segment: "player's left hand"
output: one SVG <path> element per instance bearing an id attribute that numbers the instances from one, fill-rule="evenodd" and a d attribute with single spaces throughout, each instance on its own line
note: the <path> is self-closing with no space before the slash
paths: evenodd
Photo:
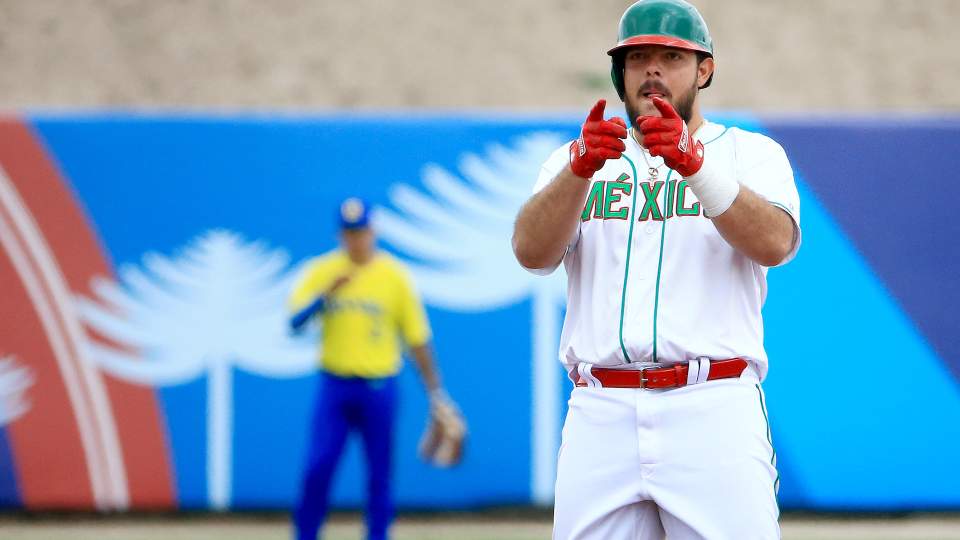
<path id="1" fill-rule="evenodd" d="M 467 426 L 459 407 L 451 400 L 446 392 L 442 390 L 437 390 L 430 393 L 430 414 L 427 425 L 418 445 L 419 455 L 425 460 L 438 467 L 451 467 L 459 464 L 462 459 Z"/>
<path id="2" fill-rule="evenodd" d="M 639 116 L 636 123 L 643 136 L 642 143 L 652 156 L 662 156 L 666 165 L 683 176 L 688 177 L 700 170 L 704 159 L 704 149 L 702 143 L 692 138 L 687 125 L 668 101 L 655 96 L 652 100 L 654 105 L 660 112 L 663 117 L 649 116 Z"/>

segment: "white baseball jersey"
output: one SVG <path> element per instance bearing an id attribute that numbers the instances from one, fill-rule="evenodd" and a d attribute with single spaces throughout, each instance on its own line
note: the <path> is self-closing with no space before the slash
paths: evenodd
<path id="1" fill-rule="evenodd" d="M 562 260 L 568 276 L 568 302 L 559 348 L 560 360 L 571 367 L 580 362 L 602 365 L 657 362 L 671 365 L 704 356 L 714 359 L 742 357 L 752 362 L 761 381 L 767 369 L 761 312 L 766 293 L 766 269 L 735 250 L 719 234 L 683 178 L 663 164 L 662 158 L 651 156 L 630 136 L 622 159 L 610 160 L 593 177 L 578 228 Z M 795 223 L 794 247 L 784 263 L 792 259 L 800 245 L 800 206 L 792 170 L 782 146 L 764 135 L 705 121 L 693 135 L 705 145 L 705 160 L 720 161 L 740 183 L 788 213 Z M 534 192 L 544 188 L 568 163 L 569 150 L 566 145 L 556 150 L 542 167 Z"/>

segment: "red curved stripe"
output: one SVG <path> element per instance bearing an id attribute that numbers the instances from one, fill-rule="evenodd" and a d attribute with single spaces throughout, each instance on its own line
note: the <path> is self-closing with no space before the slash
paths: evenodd
<path id="1" fill-rule="evenodd" d="M 12 354 L 19 363 L 30 366 L 35 381 L 26 394 L 31 410 L 6 427 L 16 464 L 21 499 L 27 508 L 72 507 L 91 508 L 94 504 L 89 474 L 80 441 L 79 434 L 56 359 L 31 301 L 23 287 L 7 253 L 0 249 L 0 292 L 4 300 L 0 305 L 0 320 L 4 321 L 0 338 L 0 355 Z M 5 143 L 0 135 L 0 147 Z"/>
<path id="2" fill-rule="evenodd" d="M 26 343 L 21 343 L 23 353 L 10 349 L 22 360 L 38 370 L 38 381 L 29 393 L 35 405 L 29 413 L 9 426 L 24 504 L 29 508 L 58 507 L 93 507 L 88 474 L 60 374 L 49 370 L 57 366 L 30 302 L 23 293 L 19 279 L 5 259 L 0 287 L 3 298 L 12 298 L 19 292 L 21 300 L 4 305 L 10 312 L 8 318 L 25 333 L 39 331 Z M 113 276 L 112 267 L 81 207 L 38 138 L 26 124 L 18 119 L 0 119 L 0 162 L 27 206 L 55 257 L 71 291 L 89 296 L 92 276 Z M 153 389 L 116 380 L 104 374 L 104 381 L 119 435 L 132 508 L 169 508 L 175 505 L 174 483 L 164 425 Z M 83 478 L 83 496 L 65 499 L 59 484 L 74 484 L 77 478 Z M 21 342 L 3 335 L 0 344 L 0 355 L 7 350 L 7 343 Z M 48 469 L 51 462 L 58 464 L 60 475 L 51 475 Z M 69 429 L 61 424 L 61 415 L 71 418 Z M 38 407 L 42 398 L 45 407 Z"/>

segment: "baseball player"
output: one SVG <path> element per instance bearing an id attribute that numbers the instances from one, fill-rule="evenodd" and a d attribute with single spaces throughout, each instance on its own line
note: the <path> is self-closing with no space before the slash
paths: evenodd
<path id="1" fill-rule="evenodd" d="M 799 198 L 785 150 L 766 136 L 707 121 L 700 113 L 699 92 L 710 85 L 716 65 L 709 31 L 697 9 L 682 0 L 640 0 L 627 9 L 619 24 L 619 41 L 610 51 L 613 83 L 629 116 L 629 126 L 620 118 L 605 119 L 603 99 L 592 108 L 576 141 L 559 149 L 544 163 L 534 193 L 516 219 L 513 244 L 518 261 L 533 272 L 550 273 L 562 262 L 568 275 L 568 303 L 558 354 L 575 384 L 562 434 L 555 491 L 554 538 L 559 539 L 766 539 L 779 538 L 775 457 L 760 383 L 767 373 L 761 310 L 767 291 L 766 270 L 792 260 L 800 244 Z"/>
<path id="2" fill-rule="evenodd" d="M 293 289 L 290 299 L 292 329 L 300 330 L 312 319 L 320 321 L 322 336 L 319 385 L 311 427 L 311 437 L 300 499 L 293 514 L 298 540 L 315 540 L 327 512 L 331 481 L 349 431 L 359 431 L 363 441 L 368 470 L 367 533 L 370 540 L 386 539 L 393 516 L 390 481 L 393 431 L 397 395 L 396 376 L 400 368 L 401 340 L 410 348 L 429 396 L 434 417 L 459 419 L 459 413 L 444 390 L 429 347 L 430 331 L 424 309 L 408 274 L 394 258 L 375 249 L 374 234 L 370 226 L 368 206 L 361 199 L 349 198 L 339 208 L 342 247 L 310 261 Z"/>

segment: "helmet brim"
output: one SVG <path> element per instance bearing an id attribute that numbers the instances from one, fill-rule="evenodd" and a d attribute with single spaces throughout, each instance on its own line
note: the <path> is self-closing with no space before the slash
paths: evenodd
<path id="1" fill-rule="evenodd" d="M 657 45 L 693 51 L 702 52 L 712 57 L 713 55 L 711 51 L 702 45 L 678 37 L 661 35 L 639 35 L 632 36 L 620 42 L 608 51 L 608 55 L 613 56 L 624 49 L 636 46 L 645 45 Z"/>

